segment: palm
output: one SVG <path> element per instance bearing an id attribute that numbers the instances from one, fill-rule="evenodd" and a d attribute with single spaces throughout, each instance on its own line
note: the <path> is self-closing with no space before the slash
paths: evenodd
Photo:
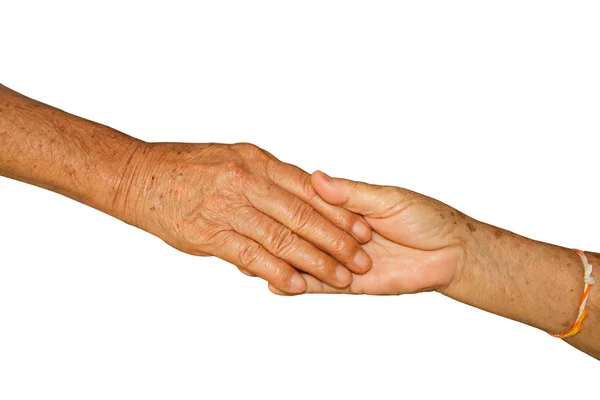
<path id="1" fill-rule="evenodd" d="M 350 287 L 351 293 L 360 294 L 398 294 L 413 293 L 422 291 L 433 290 L 442 285 L 451 268 L 451 252 L 446 249 L 424 251 L 407 247 L 391 241 L 374 232 L 372 241 L 363 246 L 373 261 L 373 267 L 369 272 L 363 275 L 355 275 L 353 282 Z"/>
<path id="2" fill-rule="evenodd" d="M 439 201 L 399 188 L 370 186 L 375 188 L 378 197 L 368 196 L 370 208 L 364 210 L 365 218 L 373 230 L 372 240 L 362 246 L 373 260 L 372 269 L 363 275 L 355 275 L 352 284 L 347 288 L 341 290 L 330 287 L 307 275 L 308 292 L 327 293 L 378 294 L 405 294 L 438 289 L 450 283 L 455 272 L 459 255 L 455 232 L 462 222 L 460 213 Z"/>

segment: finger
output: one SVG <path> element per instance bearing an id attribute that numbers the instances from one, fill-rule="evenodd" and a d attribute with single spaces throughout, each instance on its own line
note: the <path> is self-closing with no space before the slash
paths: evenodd
<path id="1" fill-rule="evenodd" d="M 371 238 L 371 228 L 361 215 L 358 215 L 346 209 L 329 204 L 318 196 L 311 184 L 311 177 L 308 173 L 294 165 L 281 162 L 277 159 L 276 166 L 268 169 L 267 172 L 272 181 L 282 188 L 310 205 L 318 212 L 335 225 L 351 235 L 358 240 L 359 243 L 367 243 Z"/>
<path id="2" fill-rule="evenodd" d="M 289 296 L 291 295 L 284 292 L 281 291 L 274 286 L 272 284 L 268 283 L 268 289 L 273 293 L 277 295 L 284 296 Z"/>
<path id="3" fill-rule="evenodd" d="M 257 276 L 253 274 L 249 272 L 249 271 L 239 267 L 237 267 L 239 271 L 248 276 L 252 277 L 256 277 Z"/>
<path id="4" fill-rule="evenodd" d="M 333 224 L 316 211 L 312 207 L 275 184 L 270 184 L 259 193 L 248 191 L 247 197 L 254 207 L 282 224 L 298 235 L 329 254 L 353 272 L 360 274 L 367 272 L 371 267 L 371 259 L 354 238 Z"/>
<path id="5" fill-rule="evenodd" d="M 353 212 L 362 214 L 367 217 L 384 217 L 394 211 L 400 205 L 402 198 L 402 189 L 394 187 L 373 185 L 339 178 L 332 178 L 320 171 L 316 171 L 312 176 L 311 183 L 316 192 L 326 201 L 331 204 L 341 206 Z"/>
<path id="6" fill-rule="evenodd" d="M 287 293 L 296 294 L 300 293 L 306 289 L 306 283 L 302 276 L 295 269 L 285 262 L 272 255 L 260 245 L 254 241 L 239 234 L 234 232 L 227 232 L 222 239 L 222 245 L 217 248 L 216 256 L 268 281 L 280 290 Z"/>
<path id="7" fill-rule="evenodd" d="M 352 287 L 348 287 L 341 289 L 328 285 L 323 283 L 317 279 L 309 275 L 303 274 L 303 276 L 307 283 L 307 287 L 303 294 L 307 293 L 318 294 L 358 294 L 353 291 Z M 289 296 L 289 294 L 281 291 L 271 284 L 269 284 L 268 287 L 271 292 L 275 294 L 280 295 Z"/>
<path id="8" fill-rule="evenodd" d="M 329 255 L 318 249 L 313 245 L 297 235 L 288 228 L 253 207 L 249 206 L 238 210 L 232 216 L 229 221 L 234 230 L 240 234 L 247 237 L 260 244 L 273 255 L 289 264 L 298 270 L 306 272 L 334 286 L 345 287 L 349 285 L 352 280 L 352 274 L 342 265 Z"/>
<path id="9" fill-rule="evenodd" d="M 351 285 L 345 288 L 337 288 L 320 281 L 314 277 L 303 274 L 303 276 L 307 284 L 306 290 L 302 293 L 313 293 L 336 294 L 355 294 Z"/>

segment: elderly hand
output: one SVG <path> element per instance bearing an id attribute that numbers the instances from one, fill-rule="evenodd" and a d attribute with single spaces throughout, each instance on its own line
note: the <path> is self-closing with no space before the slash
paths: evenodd
<path id="1" fill-rule="evenodd" d="M 333 179 L 319 171 L 312 175 L 312 185 L 321 198 L 333 205 L 341 206 L 355 213 L 362 214 L 373 229 L 372 240 L 362 246 L 373 260 L 372 270 L 361 276 L 355 276 L 350 286 L 342 289 L 334 287 L 313 277 L 306 276 L 308 287 L 306 293 L 393 294 L 401 294 L 443 289 L 449 285 L 456 274 L 463 256 L 462 239 L 470 224 L 467 216 L 438 201 L 408 190 L 396 187 L 379 186 L 342 179 Z M 282 294 L 275 287 L 270 286 L 272 292 Z"/>
<path id="2" fill-rule="evenodd" d="M 371 268 L 371 260 L 359 244 L 371 239 L 371 230 L 363 218 L 350 211 L 324 202 L 312 189 L 309 175 L 295 166 L 281 162 L 268 153 L 251 144 L 210 144 L 157 143 L 143 145 L 135 153 L 114 203 L 133 224 L 156 235 L 172 246 L 187 253 L 201 256 L 214 255 L 236 265 L 245 273 L 263 278 L 280 291 L 292 294 L 302 293 L 306 288 L 306 283 L 297 269 L 335 288 L 344 288 L 352 282 L 352 273 L 363 274 Z"/>

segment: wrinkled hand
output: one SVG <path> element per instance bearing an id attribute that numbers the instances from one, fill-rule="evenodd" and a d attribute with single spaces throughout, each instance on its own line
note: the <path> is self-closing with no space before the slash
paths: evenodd
<path id="1" fill-rule="evenodd" d="M 156 235 L 175 248 L 190 254 L 202 256 L 214 255 L 236 265 L 243 273 L 260 276 L 282 292 L 296 294 L 306 290 L 306 283 L 297 269 L 334 287 L 342 288 L 348 286 L 352 279 L 351 271 L 357 274 L 366 272 L 371 266 L 371 261 L 359 245 L 371 239 L 371 230 L 361 217 L 345 209 L 327 204 L 312 189 L 309 175 L 295 166 L 281 162 L 268 153 L 251 144 L 210 144 L 156 143 L 138 152 L 132 166 L 128 184 L 117 202 L 122 205 L 134 224 Z"/>
<path id="2" fill-rule="evenodd" d="M 306 277 L 308 285 L 306 293 L 394 294 L 401 294 L 443 289 L 451 283 L 456 273 L 463 255 L 462 238 L 471 225 L 467 216 L 436 200 L 402 188 L 385 186 L 379 186 L 342 179 L 333 179 L 319 171 L 312 175 L 312 185 L 321 198 L 333 205 L 341 206 L 352 212 L 362 214 L 373 229 L 372 240 L 362 246 L 373 260 L 372 269 L 364 275 L 355 276 L 351 285 L 343 289 L 335 288 L 312 277 Z M 270 286 L 271 291 L 281 295 L 276 288 Z"/>

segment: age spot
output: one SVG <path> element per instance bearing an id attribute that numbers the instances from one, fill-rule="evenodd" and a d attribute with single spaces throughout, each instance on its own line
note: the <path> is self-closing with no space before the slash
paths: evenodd
<path id="1" fill-rule="evenodd" d="M 468 228 L 470 232 L 475 232 L 476 230 L 475 226 L 470 223 L 467 223 L 467 228 Z"/>

